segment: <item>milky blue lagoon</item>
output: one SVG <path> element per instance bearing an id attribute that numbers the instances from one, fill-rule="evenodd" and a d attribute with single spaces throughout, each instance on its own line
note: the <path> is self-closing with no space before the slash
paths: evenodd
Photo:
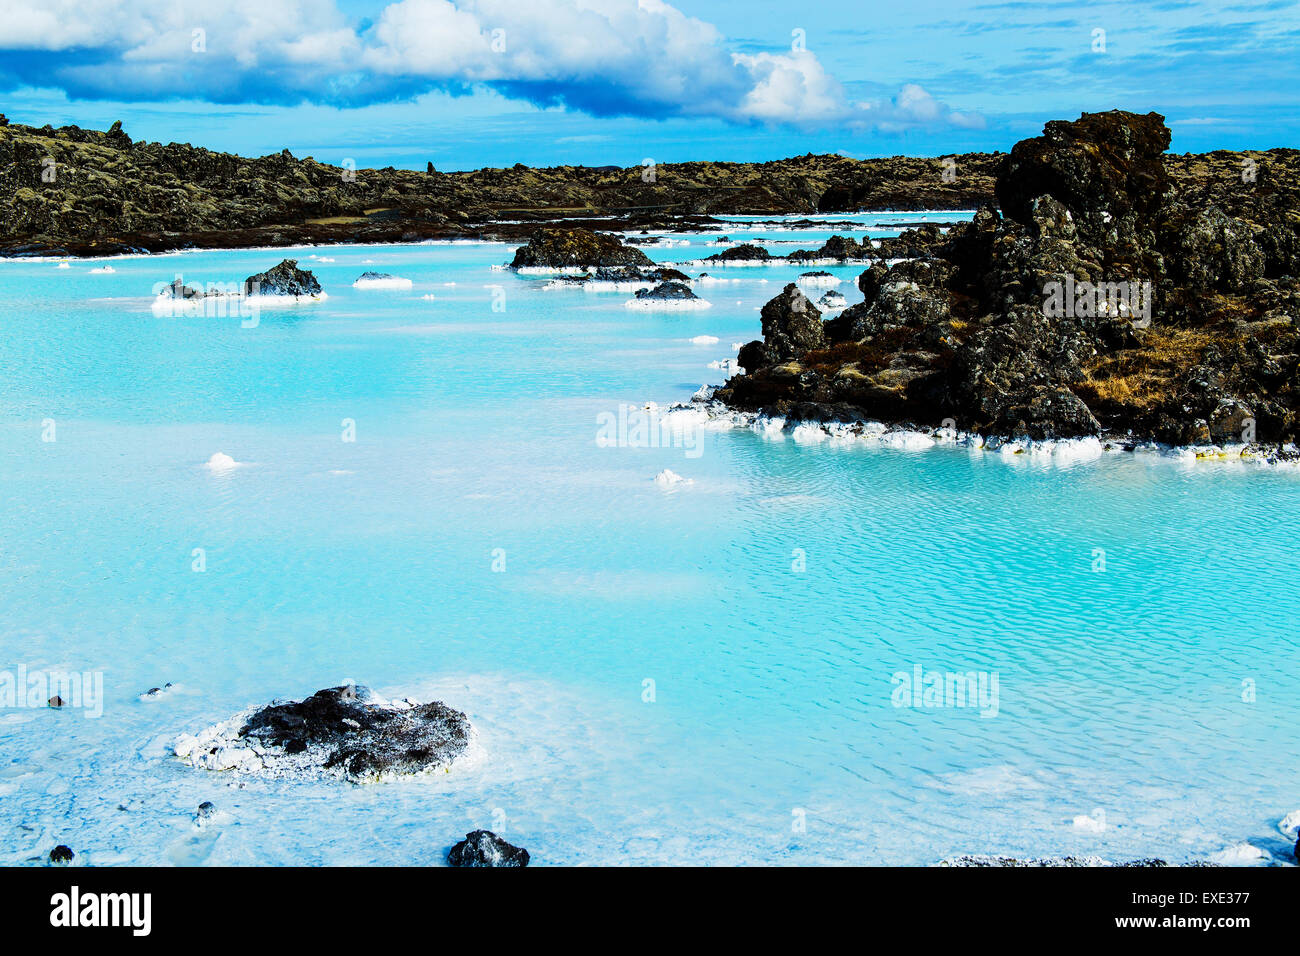
<path id="1" fill-rule="evenodd" d="M 1128 455 L 1063 465 L 948 447 L 911 451 L 797 442 L 744 429 L 703 431 L 698 448 L 600 447 L 601 415 L 683 400 L 726 373 L 707 367 L 760 333 L 757 308 L 805 269 L 783 266 L 707 271 L 738 282 L 696 288 L 713 308 L 685 313 L 626 310 L 627 294 L 544 289 L 547 279 L 495 271 L 514 246 L 469 243 L 211 252 L 93 262 L 0 261 L 0 668 L 103 673 L 102 714 L 13 706 L 0 711 L 0 863 L 35 861 L 65 842 L 88 864 L 429 864 L 471 828 L 491 828 L 545 864 L 822 863 L 930 864 L 959 853 L 1203 859 L 1241 842 L 1286 853 L 1276 822 L 1296 807 L 1295 742 L 1300 710 L 1295 624 L 1300 477 L 1294 470 Z M 298 697 L 351 678 L 388 695 L 443 700 L 468 714 L 479 732 L 471 755 L 445 775 L 385 784 L 275 781 L 195 770 L 170 753 L 173 740 L 275 697 Z M 155 282 L 237 282 L 291 255 L 316 273 L 329 295 L 325 302 L 263 310 L 254 329 L 231 317 L 169 317 L 150 310 Z M 897 706 L 895 675 L 916 669 L 997 675 L 996 708 Z M 728 237 L 774 239 L 773 253 L 819 245 L 835 228 L 783 231 L 738 221 Z M 685 246 L 646 249 L 658 261 L 685 261 L 719 251 L 704 234 Z M 350 283 L 368 269 L 411 278 L 411 290 L 355 290 Z M 196 830 L 192 814 L 209 799 L 229 818 Z M 831 267 L 851 304 L 860 267 Z M 219 452 L 244 464 L 222 472 L 205 466 Z M 652 479 L 666 468 L 691 481 L 667 487 Z M 1074 822 L 1102 809 L 1104 828 Z M 885 212 L 867 224 L 919 218 Z"/>

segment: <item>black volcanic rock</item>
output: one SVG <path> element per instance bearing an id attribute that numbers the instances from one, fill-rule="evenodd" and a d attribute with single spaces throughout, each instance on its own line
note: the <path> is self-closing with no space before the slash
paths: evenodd
<path id="1" fill-rule="evenodd" d="M 740 363 L 746 370 L 714 395 L 739 408 L 826 415 L 835 412 L 930 427 L 952 418 L 961 430 L 1013 437 L 1046 438 L 1108 434 L 1180 444 L 1210 442 L 1293 443 L 1300 435 L 1300 286 L 1293 266 L 1300 247 L 1300 190 L 1265 164 L 1256 183 L 1236 177 L 1236 185 L 1206 184 L 1203 157 L 1162 157 L 1170 137 L 1160 116 L 1113 112 L 1047 124 L 1044 135 L 1018 144 L 1002 164 L 995 189 L 1006 215 L 985 207 L 945 236 L 934 226 L 910 230 L 874 252 L 896 264 L 876 263 L 858 278 L 865 300 L 824 323 L 822 344 L 811 334 L 793 338 L 767 317 L 789 313 L 789 288 L 764 307 L 764 342 L 746 346 Z M 1275 151 L 1283 169 L 1289 169 L 1293 151 Z"/>
<path id="2" fill-rule="evenodd" d="M 650 266 L 654 263 L 640 250 L 624 244 L 618 237 L 580 229 L 553 229 L 540 231 L 525 245 L 517 249 L 510 266 L 514 268 L 532 267 L 554 268 L 583 267 Z"/>
<path id="3" fill-rule="evenodd" d="M 51 850 L 48 856 L 49 861 L 54 864 L 65 864 L 69 863 L 74 859 L 75 855 L 71 848 L 65 845 L 58 845 Z"/>
<path id="4" fill-rule="evenodd" d="M 826 343 L 820 311 L 794 283 L 790 283 L 774 298 L 762 307 L 761 315 L 764 344 L 773 361 L 780 361 L 798 356 L 807 351 L 821 348 Z"/>
<path id="5" fill-rule="evenodd" d="M 839 261 L 869 259 L 878 256 L 869 240 L 861 242 L 850 237 L 833 235 L 817 250 L 797 250 L 789 254 L 788 258 L 793 261 L 816 260 L 830 259 Z"/>
<path id="6" fill-rule="evenodd" d="M 180 278 L 176 278 L 172 282 L 167 284 L 159 294 L 161 298 L 167 298 L 179 300 L 186 300 L 202 298 L 206 295 L 202 290 L 190 286 L 186 286 Z"/>
<path id="7" fill-rule="evenodd" d="M 283 296 L 296 297 L 317 295 L 321 292 L 321 285 L 310 271 L 299 269 L 296 260 L 285 259 L 268 271 L 248 277 L 244 283 L 244 295 Z"/>
<path id="8" fill-rule="evenodd" d="M 636 299 L 661 300 L 691 300 L 698 299 L 697 295 L 692 291 L 690 287 L 680 282 L 672 281 L 662 282 L 650 289 L 642 289 L 635 292 Z"/>
<path id="9" fill-rule="evenodd" d="M 453 867 L 489 867 L 520 868 L 528 866 L 530 859 L 528 851 L 510 844 L 490 831 L 477 830 L 466 834 L 466 838 L 452 847 L 448 854 L 448 864 Z"/>
<path id="10" fill-rule="evenodd" d="M 437 701 L 402 709 L 377 705 L 365 687 L 347 685 L 322 690 L 302 701 L 271 704 L 253 713 L 239 731 L 239 736 L 264 748 L 276 748 L 290 755 L 308 754 L 322 769 L 339 769 L 349 780 L 362 781 L 388 773 L 409 774 L 448 765 L 468 747 L 470 724 L 465 715 Z"/>
<path id="11" fill-rule="evenodd" d="M 1104 113 L 1084 114 L 1076 122 L 1054 121 L 1045 124 L 1043 136 L 1018 142 L 998 171 L 995 193 L 1004 216 L 1026 226 L 1035 225 L 1034 208 L 1040 196 L 1050 196 L 1063 204 L 1085 240 L 1096 246 L 1104 241 L 1111 247 L 1120 247 L 1138 231 L 1148 227 L 1167 196 L 1170 184 L 1161 156 L 1170 144 L 1170 133 L 1159 113 L 1140 115 L 1118 111 Z"/>
<path id="12" fill-rule="evenodd" d="M 576 275 L 560 275 L 551 280 L 559 283 L 579 285 L 590 282 L 640 282 L 645 281 L 685 283 L 691 281 L 688 275 L 674 268 L 668 267 L 649 268 L 641 266 L 622 266 L 620 267 L 601 267 Z"/>
<path id="13" fill-rule="evenodd" d="M 741 244 L 707 257 L 704 261 L 724 262 L 729 261 L 764 261 L 774 258 L 768 251 L 754 244 Z"/>

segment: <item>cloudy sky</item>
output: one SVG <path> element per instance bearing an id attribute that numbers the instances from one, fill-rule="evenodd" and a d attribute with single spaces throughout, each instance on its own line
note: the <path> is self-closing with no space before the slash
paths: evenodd
<path id="1" fill-rule="evenodd" d="M 253 155 L 288 149 L 329 162 L 453 169 L 514 164 L 634 165 L 645 160 L 766 159 L 809 152 L 936 155 L 973 149 L 1005 149 L 1047 121 L 1111 107 L 1164 112 L 1174 130 L 1174 150 L 1300 145 L 1296 92 L 1300 82 L 1300 0 L 957 2 L 953 0 L 819 0 L 396 0 L 0 0 L 0 110 L 16 122 L 104 126 L 119 118 L 134 138 L 186 142 Z"/>

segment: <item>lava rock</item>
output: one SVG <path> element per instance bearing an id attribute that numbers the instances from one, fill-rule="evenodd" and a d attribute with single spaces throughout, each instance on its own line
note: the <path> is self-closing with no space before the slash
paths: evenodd
<path id="1" fill-rule="evenodd" d="M 308 755 L 321 769 L 336 770 L 353 782 L 371 779 L 391 773 L 410 774 L 448 765 L 468 748 L 471 727 L 466 715 L 437 701 L 403 708 L 375 703 L 368 689 L 353 684 L 325 689 L 301 701 L 271 704 L 253 713 L 239 731 L 239 736 L 264 748 L 276 748 L 288 755 Z"/>
<path id="2" fill-rule="evenodd" d="M 159 298 L 181 300 L 194 300 L 206 297 L 209 293 L 197 288 L 185 285 L 180 278 L 176 278 L 159 292 Z"/>
<path id="3" fill-rule="evenodd" d="M 74 859 L 75 855 L 71 848 L 65 845 L 58 845 L 50 851 L 48 858 L 50 863 L 57 864 L 65 864 L 69 863 Z"/>
<path id="4" fill-rule="evenodd" d="M 761 308 L 762 329 L 765 345 L 775 361 L 793 358 L 807 351 L 821 348 L 825 343 L 825 335 L 821 320 L 821 312 L 794 283 L 790 283 L 775 297 Z"/>
<path id="5" fill-rule="evenodd" d="M 623 243 L 618 237 L 577 228 L 543 230 L 534 235 L 527 244 L 517 249 L 510 266 L 516 268 L 609 267 L 631 265 L 653 266 L 652 262 L 641 250 Z"/>
<path id="6" fill-rule="evenodd" d="M 448 854 L 448 865 L 455 867 L 527 867 L 530 860 L 528 851 L 510 844 L 490 831 L 476 830 L 466 834 L 466 838 L 452 847 Z"/>
<path id="7" fill-rule="evenodd" d="M 842 294 L 834 290 L 830 290 L 823 294 L 819 299 L 817 304 L 820 309 L 827 310 L 833 310 L 842 309 L 847 306 L 847 300 Z"/>
<path id="8" fill-rule="evenodd" d="M 698 299 L 697 295 L 692 291 L 690 287 L 680 282 L 669 281 L 660 283 L 651 289 L 640 289 L 635 292 L 635 298 L 645 300 L 691 300 Z"/>
<path id="9" fill-rule="evenodd" d="M 1105 113 L 1083 114 L 1078 121 L 1051 121 L 1044 126 L 1044 135 L 1016 143 L 999 170 L 995 193 L 1004 215 L 1022 224 L 1032 225 L 1034 204 L 1043 195 L 1051 196 L 1062 203 L 1091 245 L 1113 244 L 1153 220 L 1171 185 L 1160 155 L 1169 147 L 1171 135 L 1160 113 L 1141 115 L 1114 110 Z"/>
<path id="10" fill-rule="evenodd" d="M 869 240 L 864 242 L 834 234 L 817 250 L 796 250 L 787 257 L 792 261 L 821 260 L 832 260 L 841 261 L 869 259 L 877 255 Z"/>
<path id="11" fill-rule="evenodd" d="M 729 261 L 765 261 L 775 258 L 766 250 L 754 244 L 742 244 L 709 256 L 704 261 L 724 262 Z"/>
<path id="12" fill-rule="evenodd" d="M 253 295 L 298 297 L 319 295 L 322 290 L 320 283 L 310 271 L 298 269 L 297 260 L 285 259 L 270 270 L 248 277 L 244 283 L 244 295 Z"/>
<path id="13" fill-rule="evenodd" d="M 865 299 L 815 327 L 800 319 L 789 287 L 763 307 L 764 341 L 744 347 L 743 375 L 732 377 L 714 397 L 736 408 L 790 415 L 793 409 L 858 410 L 864 418 L 934 428 L 950 417 L 966 432 L 1038 440 L 1104 435 L 1182 445 L 1213 442 L 1281 445 L 1300 440 L 1300 284 L 1293 272 L 1300 245 L 1300 190 L 1277 174 L 1255 184 L 1242 181 L 1237 156 L 1165 157 L 1170 133 L 1159 115 L 1113 111 L 1045 125 L 1044 135 L 1019 143 L 1001 163 L 995 188 L 1004 215 L 987 206 L 945 235 L 932 223 L 880 241 L 875 263 L 857 281 Z"/>

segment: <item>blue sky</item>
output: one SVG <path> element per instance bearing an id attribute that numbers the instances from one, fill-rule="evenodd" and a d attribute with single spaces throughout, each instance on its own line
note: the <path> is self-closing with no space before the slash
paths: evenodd
<path id="1" fill-rule="evenodd" d="M 118 118 L 135 138 L 186 142 L 255 156 L 286 148 L 327 162 L 453 169 L 506 165 L 617 164 L 694 159 L 762 160 L 810 152 L 934 155 L 977 149 L 1006 149 L 1050 120 L 1113 107 L 1165 113 L 1174 132 L 1175 151 L 1300 145 L 1296 92 L 1300 82 L 1300 0 L 1093 2 L 795 2 L 784 0 L 401 0 L 391 3 L 342 0 L 0 0 L 0 109 L 14 121 L 103 127 Z"/>

